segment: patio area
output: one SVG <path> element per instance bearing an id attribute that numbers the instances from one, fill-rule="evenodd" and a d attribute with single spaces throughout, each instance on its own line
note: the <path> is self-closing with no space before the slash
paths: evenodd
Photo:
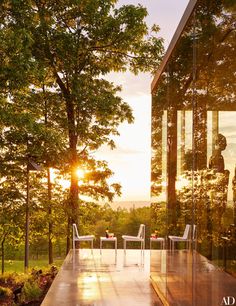
<path id="1" fill-rule="evenodd" d="M 151 250 L 151 272 L 154 285 L 161 298 L 168 301 L 169 305 L 174 306 L 189 306 L 194 305 L 198 306 L 217 305 L 224 305 L 223 298 L 230 297 L 235 300 L 236 282 L 235 278 L 218 267 L 214 265 L 203 256 L 196 251 L 192 252 L 187 250 L 174 250 L 176 251 L 166 250 L 161 251 L 157 250 Z"/>
<path id="2" fill-rule="evenodd" d="M 119 249 L 116 256 L 114 249 L 104 249 L 100 255 L 100 250 L 95 249 L 92 254 L 90 250 L 86 249 L 82 249 L 69 252 L 59 272 L 41 305 L 44 306 L 78 306 L 90 306 L 94 305 L 111 306 L 125 305 L 136 306 L 162 305 L 150 282 L 150 251 L 146 249 L 142 257 L 140 250 L 128 250 L 124 256 L 124 251 Z"/>

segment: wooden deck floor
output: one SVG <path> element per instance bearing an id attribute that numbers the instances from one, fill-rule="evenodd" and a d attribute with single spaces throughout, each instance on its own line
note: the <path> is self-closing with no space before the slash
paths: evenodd
<path id="1" fill-rule="evenodd" d="M 123 250 L 117 250 L 117 256 L 115 256 L 115 250 L 104 249 L 101 256 L 99 250 L 93 250 L 93 256 L 89 250 L 81 249 L 83 250 L 70 251 L 64 262 L 62 267 L 59 272 L 41 305 L 42 306 L 135 306 L 157 306 L 162 305 L 150 282 L 150 251 L 146 250 L 143 258 L 139 250 L 128 250 L 125 257 Z"/>
<path id="2" fill-rule="evenodd" d="M 171 306 L 211 306 L 224 305 L 223 299 L 225 296 L 227 302 L 227 297 L 232 297 L 228 300 L 232 303 L 234 297 L 236 300 L 236 279 L 229 274 L 211 264 L 207 259 L 196 252 L 192 252 L 187 250 L 177 250 L 173 251 L 167 250 L 151 250 L 151 275 L 153 280 L 157 285 L 159 290 L 161 291 L 159 295 L 164 297 Z"/>

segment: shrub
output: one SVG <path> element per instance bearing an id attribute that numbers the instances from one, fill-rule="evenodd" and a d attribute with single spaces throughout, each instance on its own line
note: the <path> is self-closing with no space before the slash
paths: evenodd
<path id="1" fill-rule="evenodd" d="M 21 273 L 21 274 L 9 272 L 2 275 L 0 275 L 0 285 L 9 287 L 12 289 L 13 289 L 16 287 L 23 286 L 24 283 L 28 280 L 30 276 L 27 274 L 25 274 Z"/>
<path id="2" fill-rule="evenodd" d="M 12 295 L 12 291 L 8 288 L 7 288 L 0 286 L 0 298 L 4 298 L 9 297 Z"/>
<path id="3" fill-rule="evenodd" d="M 22 290 L 22 298 L 21 296 L 22 301 L 35 301 L 39 299 L 42 294 L 42 290 L 39 287 L 38 282 L 26 281 Z"/>

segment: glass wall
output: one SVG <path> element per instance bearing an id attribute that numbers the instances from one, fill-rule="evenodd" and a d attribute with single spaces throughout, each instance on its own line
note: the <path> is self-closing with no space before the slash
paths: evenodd
<path id="1" fill-rule="evenodd" d="M 236 301 L 236 139 L 236 2 L 229 0 L 203 0 L 198 2 L 179 40 L 160 77 L 152 99 L 152 206 L 151 213 L 153 237 L 166 239 L 166 248 L 161 250 L 158 239 L 152 243 L 151 258 L 151 277 L 155 288 L 163 300 L 172 305 L 224 305 L 227 296 Z M 183 236 L 187 223 L 190 229 L 183 241 L 169 236 Z"/>

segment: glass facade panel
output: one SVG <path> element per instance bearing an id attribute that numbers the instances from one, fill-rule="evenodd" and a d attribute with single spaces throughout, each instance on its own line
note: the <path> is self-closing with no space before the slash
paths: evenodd
<path id="1" fill-rule="evenodd" d="M 158 81 L 156 89 L 153 93 L 152 104 L 152 216 L 151 230 L 155 239 L 151 246 L 151 276 L 154 286 L 162 298 L 171 305 L 223 305 L 224 297 L 233 296 L 236 304 L 236 144 L 236 17 L 236 2 L 228 0 L 203 0 L 198 2 L 174 49 Z M 164 238 L 166 243 L 164 247 L 157 238 Z M 190 231 L 183 236 L 185 229 Z M 183 237 L 181 239 L 170 236 Z"/>

